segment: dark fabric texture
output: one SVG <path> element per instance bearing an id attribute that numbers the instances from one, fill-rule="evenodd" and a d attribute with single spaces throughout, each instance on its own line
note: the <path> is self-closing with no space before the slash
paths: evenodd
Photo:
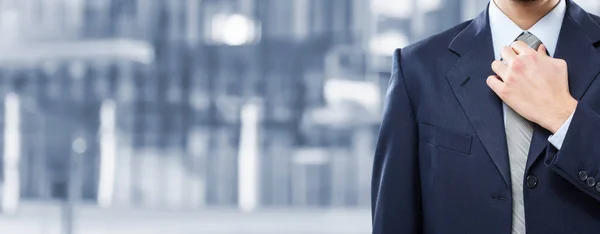
<path id="1" fill-rule="evenodd" d="M 493 48 L 486 10 L 476 18 L 429 38 L 396 51 L 393 58 L 393 69 L 384 109 L 384 115 L 375 153 L 372 182 L 372 218 L 374 234 L 426 233 L 511 233 L 512 203 L 509 164 L 501 101 L 486 84 L 486 78 L 494 73 L 489 66 L 494 59 Z M 587 13 L 572 1 L 567 0 L 567 12 L 562 25 L 555 56 L 567 61 L 571 95 L 580 101 L 560 152 L 546 140 L 551 133 L 536 124 L 525 170 L 524 197 L 527 233 L 600 233 L 600 188 L 595 182 L 600 180 L 600 81 L 596 79 L 600 71 L 600 18 Z"/>

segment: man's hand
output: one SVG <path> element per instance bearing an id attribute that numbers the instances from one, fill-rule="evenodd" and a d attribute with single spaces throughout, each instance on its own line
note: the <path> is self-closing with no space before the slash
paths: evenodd
<path id="1" fill-rule="evenodd" d="M 547 55 L 546 48 L 542 44 L 536 52 L 523 42 L 517 41 L 509 47 L 504 47 L 501 54 L 506 64 L 497 60 L 492 63 L 492 69 L 497 75 L 488 76 L 487 84 L 506 104 L 526 119 L 536 123 L 554 133 L 558 130 L 574 111 L 577 105 L 577 100 L 572 97 L 569 91 L 568 82 L 567 64 L 564 60 L 553 58 Z"/>

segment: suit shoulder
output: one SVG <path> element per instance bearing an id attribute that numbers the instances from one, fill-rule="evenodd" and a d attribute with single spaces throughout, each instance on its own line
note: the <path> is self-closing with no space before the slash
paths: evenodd
<path id="1" fill-rule="evenodd" d="M 445 83 L 438 80 L 447 69 L 454 64 L 453 61 L 457 57 L 448 47 L 454 38 L 459 34 L 473 21 L 469 20 L 444 31 L 405 47 L 397 50 L 394 55 L 394 64 L 396 72 L 400 71 L 406 86 L 410 90 L 419 90 L 421 86 L 422 82 L 435 83 L 441 85 Z M 415 91 L 407 91 L 410 93 Z"/>
<path id="2" fill-rule="evenodd" d="M 600 25 L 600 16 L 598 16 L 594 14 L 588 12 L 589 16 L 598 24 Z"/>
<path id="3" fill-rule="evenodd" d="M 444 31 L 419 41 L 403 48 L 402 49 L 402 57 L 406 58 L 407 57 L 411 58 L 425 56 L 433 54 L 438 54 L 442 51 L 447 50 L 449 45 L 454 38 L 470 24 L 472 20 L 464 22 Z"/>
<path id="4" fill-rule="evenodd" d="M 418 80 L 425 79 L 423 75 L 423 71 L 432 72 L 441 72 L 446 71 L 451 64 L 455 55 L 448 47 L 454 38 L 459 34 L 470 24 L 472 20 L 469 20 L 442 32 L 434 35 L 410 45 L 396 51 L 395 58 L 399 60 L 395 62 L 402 65 L 402 70 L 405 80 L 417 79 Z"/>

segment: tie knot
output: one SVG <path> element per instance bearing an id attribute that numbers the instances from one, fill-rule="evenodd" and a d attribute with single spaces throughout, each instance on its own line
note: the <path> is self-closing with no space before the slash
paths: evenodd
<path id="1" fill-rule="evenodd" d="M 522 34 L 517 37 L 515 41 L 521 41 L 525 43 L 530 47 L 535 50 L 537 50 L 542 43 L 539 38 L 538 38 L 533 34 L 527 31 L 524 31 Z"/>

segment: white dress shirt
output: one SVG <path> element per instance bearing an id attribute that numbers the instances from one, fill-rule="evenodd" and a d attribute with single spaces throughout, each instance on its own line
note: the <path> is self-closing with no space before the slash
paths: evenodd
<path id="1" fill-rule="evenodd" d="M 495 57 L 498 61 L 501 57 L 502 47 L 511 45 L 519 35 L 526 30 L 536 36 L 545 46 L 551 57 L 554 56 L 562 24 L 566 11 L 566 2 L 562 0 L 547 14 L 530 28 L 524 30 L 519 27 L 502 12 L 492 0 L 489 6 L 488 12 Z M 549 137 L 548 141 L 558 149 L 560 149 L 562 145 L 573 115 L 573 112 L 566 122 L 561 126 L 557 132 Z M 506 122 L 506 111 L 507 105 L 503 104 L 504 118 Z"/>

